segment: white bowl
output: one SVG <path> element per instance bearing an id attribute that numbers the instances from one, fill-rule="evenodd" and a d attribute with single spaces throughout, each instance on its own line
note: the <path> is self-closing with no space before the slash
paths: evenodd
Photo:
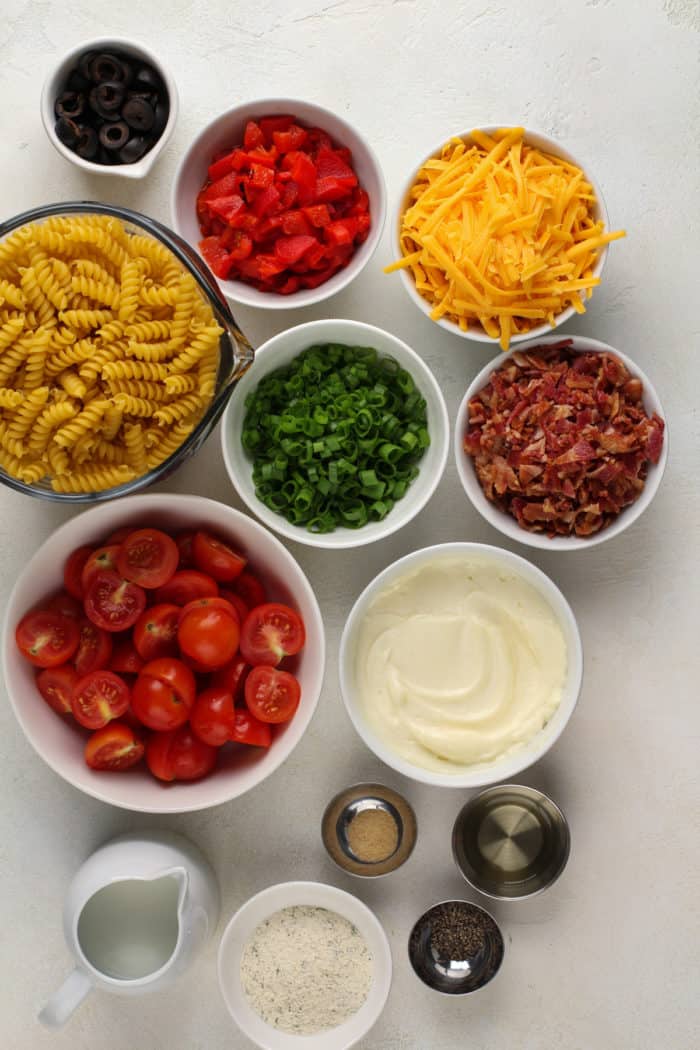
<path id="1" fill-rule="evenodd" d="M 170 73 L 154 53 L 143 43 L 128 38 L 112 37 L 102 37 L 92 40 L 87 40 L 74 47 L 54 66 L 45 79 L 41 96 L 41 117 L 47 136 L 58 153 L 78 167 L 92 174 L 125 177 L 131 179 L 141 179 L 147 175 L 172 135 L 178 115 L 179 102 L 176 84 Z M 61 142 L 55 131 L 54 103 L 61 91 L 69 74 L 84 53 L 91 50 L 100 51 L 119 51 L 148 63 L 159 73 L 166 86 L 169 97 L 169 111 L 168 120 L 160 137 L 143 157 L 134 163 L 107 165 L 83 159 Z"/>
<path id="2" fill-rule="evenodd" d="M 359 182 L 369 195 L 371 224 L 367 239 L 357 248 L 348 265 L 315 289 L 303 289 L 289 295 L 263 292 L 241 281 L 218 279 L 221 290 L 231 302 L 267 309 L 287 309 L 308 306 L 319 302 L 342 290 L 360 273 L 374 253 L 384 226 L 386 214 L 386 189 L 383 175 L 374 151 L 360 133 L 344 119 L 315 103 L 289 98 L 269 98 L 241 104 L 220 115 L 202 130 L 182 157 L 172 186 L 170 204 L 173 228 L 196 250 L 202 237 L 196 212 L 196 198 L 207 178 L 207 170 L 216 152 L 232 148 L 241 143 L 246 123 L 267 115 L 292 114 L 306 126 L 317 126 L 328 133 L 337 145 L 350 148 Z"/>
<path id="3" fill-rule="evenodd" d="M 351 610 L 341 637 L 339 657 L 339 672 L 341 691 L 346 708 L 356 730 L 369 749 L 386 764 L 411 779 L 435 786 L 458 788 L 479 788 L 510 779 L 540 759 L 553 745 L 566 727 L 577 702 L 582 682 L 583 658 L 581 639 L 574 615 L 566 599 L 553 581 L 534 565 L 518 555 L 497 547 L 478 543 L 456 542 L 436 545 L 416 551 L 394 562 L 375 577 L 359 596 Z M 568 652 L 567 672 L 559 705 L 546 725 L 522 748 L 490 763 L 476 765 L 471 769 L 450 773 L 434 772 L 412 763 L 396 753 L 386 741 L 379 736 L 368 722 L 355 677 L 355 657 L 358 632 L 369 607 L 377 596 L 392 582 L 418 566 L 455 555 L 463 555 L 491 561 L 516 574 L 534 587 L 550 606 L 563 632 Z"/>
<path id="4" fill-rule="evenodd" d="M 228 801 L 255 787 L 280 766 L 301 739 L 314 713 L 321 689 L 325 658 L 325 642 L 322 618 L 313 590 L 297 562 L 278 540 L 248 516 L 216 501 L 194 495 L 159 494 L 131 496 L 95 507 L 66 522 L 49 537 L 22 570 L 10 596 L 5 615 L 2 648 L 2 663 L 7 692 L 19 722 L 32 746 L 54 771 L 80 790 L 100 800 L 130 810 L 154 813 L 177 813 L 203 809 Z M 85 736 L 47 706 L 36 689 L 33 667 L 19 654 L 14 639 L 15 626 L 25 612 L 61 587 L 63 565 L 70 552 L 79 546 L 96 542 L 119 527 L 139 523 L 159 525 L 171 531 L 203 525 L 231 540 L 250 557 L 251 567 L 265 581 L 271 598 L 287 602 L 298 610 L 306 625 L 306 642 L 294 671 L 301 683 L 302 697 L 296 716 L 276 733 L 270 749 L 262 753 L 255 749 L 243 750 L 221 763 L 211 775 L 199 781 L 165 784 L 152 777 L 144 764 L 127 773 L 96 772 L 86 766 L 83 755 Z"/>
<path id="5" fill-rule="evenodd" d="M 372 1027 L 382 1012 L 390 990 L 392 973 L 392 957 L 386 934 L 373 912 L 353 895 L 327 884 L 299 881 L 292 881 L 271 886 L 252 897 L 234 914 L 223 933 L 218 954 L 218 974 L 221 991 L 228 1010 L 244 1034 L 264 1050 L 344 1050 L 355 1045 Z M 294 906 L 307 906 L 325 908 L 335 912 L 354 924 L 365 940 L 374 960 L 374 974 L 368 997 L 360 1009 L 344 1023 L 332 1029 L 312 1035 L 301 1036 L 279 1031 L 262 1020 L 247 1001 L 240 979 L 240 962 L 245 947 L 258 925 L 281 909 Z"/>
<path id="6" fill-rule="evenodd" d="M 256 351 L 254 363 L 238 384 L 228 404 L 220 427 L 224 460 L 230 480 L 245 503 L 266 525 L 288 538 L 314 547 L 343 549 L 360 546 L 385 538 L 411 521 L 430 499 L 442 476 L 445 467 L 449 442 L 449 421 L 443 395 L 431 371 L 415 351 L 402 341 L 386 331 L 364 323 L 350 320 L 322 319 L 289 329 L 273 337 Z M 431 441 L 419 463 L 419 473 L 406 492 L 383 520 L 369 523 L 358 529 L 339 527 L 332 533 L 316 534 L 288 522 L 283 516 L 272 511 L 257 498 L 252 478 L 252 462 L 243 448 L 240 438 L 245 412 L 245 399 L 267 373 L 288 363 L 307 347 L 324 343 L 339 343 L 354 346 L 372 346 L 383 355 L 391 355 L 411 374 L 427 404 L 428 425 Z"/>
<path id="7" fill-rule="evenodd" d="M 525 545 L 549 551 L 579 550 L 597 545 L 620 534 L 638 519 L 654 498 L 661 482 L 668 458 L 668 426 L 659 397 L 650 381 L 637 364 L 620 351 L 602 342 L 582 336 L 571 336 L 574 351 L 613 354 L 622 361 L 631 373 L 643 382 L 643 402 L 647 415 L 656 412 L 665 422 L 663 449 L 658 464 L 650 464 L 644 489 L 636 501 L 622 511 L 616 520 L 605 528 L 589 537 L 561 536 L 550 538 L 545 534 L 528 531 L 520 526 L 515 518 L 503 511 L 487 499 L 477 477 L 473 460 L 463 449 L 463 439 L 468 430 L 468 403 L 487 383 L 492 373 L 508 361 L 501 353 L 485 366 L 471 383 L 459 407 L 454 430 L 454 452 L 458 474 L 463 487 L 471 503 L 488 522 L 503 534 Z M 531 348 L 559 343 L 563 336 L 546 336 L 517 347 L 523 353 Z"/>
<path id="8" fill-rule="evenodd" d="M 542 133 L 526 129 L 523 138 L 528 144 L 559 157 L 583 170 L 588 182 L 592 185 L 596 199 L 593 215 L 596 221 L 603 221 L 606 232 L 609 228 L 608 214 L 600 188 L 586 166 L 556 141 Z M 398 198 L 392 226 L 392 244 L 396 260 L 404 256 L 400 243 L 401 220 L 408 203 L 409 194 L 424 164 L 431 158 L 439 156 L 445 143 L 451 138 L 470 139 L 471 129 L 443 137 L 438 145 L 427 154 L 414 169 L 401 188 Z M 510 346 L 550 333 L 574 315 L 575 309 L 570 306 L 556 316 L 554 328 L 548 323 L 539 324 L 526 332 L 511 335 Z M 448 331 L 468 340 L 499 345 L 499 339 L 488 335 L 480 328 L 471 326 L 465 332 L 454 322 L 444 317 L 434 322 Z M 413 279 L 407 268 L 398 271 L 402 285 L 412 302 L 429 318 L 434 307 L 417 290 Z M 601 277 L 607 256 L 608 244 L 598 249 L 598 256 L 592 271 L 594 277 Z M 481 127 L 486 134 L 491 134 L 507 124 Z"/>

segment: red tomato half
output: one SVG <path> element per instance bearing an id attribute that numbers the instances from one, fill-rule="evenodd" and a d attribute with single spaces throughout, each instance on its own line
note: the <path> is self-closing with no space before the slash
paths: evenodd
<path id="1" fill-rule="evenodd" d="M 79 723 L 89 729 L 99 729 L 113 719 L 118 718 L 125 713 L 129 705 L 129 688 L 121 677 L 109 670 L 97 670 L 85 676 L 76 683 L 71 702 L 73 714 Z"/>
<path id="2" fill-rule="evenodd" d="M 175 538 L 175 542 L 178 548 L 179 556 L 179 568 L 182 569 L 194 567 L 194 559 L 192 546 L 194 535 L 194 531 L 188 530 L 178 534 Z"/>
<path id="3" fill-rule="evenodd" d="M 39 672 L 36 680 L 38 689 L 41 695 L 53 710 L 62 715 L 72 713 L 71 701 L 74 688 L 78 680 L 78 674 L 72 666 L 66 664 L 52 668 L 46 668 Z"/>
<path id="4" fill-rule="evenodd" d="M 55 612 L 44 610 L 34 610 L 26 614 L 17 626 L 15 634 L 17 646 L 25 657 L 33 664 L 40 667 L 55 667 L 68 661 L 77 650 L 80 636 L 80 631 L 76 621 Z"/>
<path id="5" fill-rule="evenodd" d="M 211 679 L 211 686 L 231 693 L 235 702 L 243 696 L 243 686 L 250 667 L 240 656 L 236 656 L 232 661 L 215 672 Z"/>
<path id="6" fill-rule="evenodd" d="M 234 742 L 267 748 L 271 745 L 272 735 L 270 725 L 259 720 L 246 709 L 235 709 L 233 729 L 230 739 Z"/>
<path id="7" fill-rule="evenodd" d="M 193 672 L 180 660 L 169 658 L 162 658 L 150 662 L 143 667 L 134 685 L 131 702 L 134 713 L 143 724 L 155 730 L 169 730 L 174 729 L 186 722 L 195 699 L 196 684 Z"/>
<path id="8" fill-rule="evenodd" d="M 145 748 L 143 742 L 129 725 L 119 722 L 113 723 L 95 732 L 86 743 L 84 755 L 87 764 L 90 768 L 98 770 L 123 771 L 135 765 L 143 756 Z"/>
<path id="9" fill-rule="evenodd" d="M 240 628 L 236 613 L 228 603 L 222 602 L 221 606 L 206 605 L 202 603 L 194 603 L 192 607 L 184 610 L 178 629 L 178 643 L 182 652 L 202 666 L 210 670 L 216 670 L 230 661 L 237 652 L 240 634 Z"/>
<path id="10" fill-rule="evenodd" d="M 116 562 L 118 553 L 120 549 L 119 545 L 103 546 L 94 550 L 85 563 L 82 570 L 81 579 L 83 594 L 87 592 L 88 587 L 91 580 L 100 570 L 107 570 L 116 571 Z"/>
<path id="11" fill-rule="evenodd" d="M 197 598 L 214 597 L 218 595 L 218 586 L 212 578 L 196 570 L 185 569 L 175 573 L 165 585 L 157 589 L 154 596 L 156 602 L 173 604 L 183 606 Z"/>
<path id="12" fill-rule="evenodd" d="M 147 589 L 155 589 L 165 584 L 174 574 L 178 566 L 179 554 L 177 546 L 172 538 L 160 530 L 147 528 L 134 531 L 121 544 L 117 560 L 117 569 L 125 579 Z"/>
<path id="13" fill-rule="evenodd" d="M 247 563 L 247 559 L 233 550 L 230 546 L 220 539 L 207 532 L 199 530 L 195 534 L 192 543 L 192 551 L 195 562 L 198 568 L 220 582 L 231 582 L 239 576 Z"/>
<path id="14" fill-rule="evenodd" d="M 144 664 L 144 660 L 139 655 L 135 648 L 131 638 L 120 638 L 115 643 L 113 647 L 112 656 L 109 664 L 109 668 L 117 673 L 138 674 Z"/>
<path id="15" fill-rule="evenodd" d="M 218 748 L 206 744 L 195 736 L 189 726 L 184 725 L 177 729 L 169 732 L 160 732 L 153 734 L 146 747 L 146 760 L 152 774 L 159 779 L 167 781 L 200 779 L 212 771 L 216 763 Z"/>
<path id="16" fill-rule="evenodd" d="M 267 598 L 265 588 L 258 578 L 248 571 L 243 571 L 234 582 L 232 588 L 234 593 L 238 594 L 250 609 L 265 602 Z"/>
<path id="17" fill-rule="evenodd" d="M 73 662 L 79 676 L 83 677 L 93 671 L 103 669 L 109 665 L 113 646 L 112 638 L 110 634 L 98 627 L 84 616 L 80 624 L 80 641 Z"/>
<path id="18" fill-rule="evenodd" d="M 200 693 L 196 699 L 190 715 L 190 725 L 194 733 L 199 739 L 212 746 L 217 747 L 221 746 L 229 740 L 233 731 L 235 712 L 233 698 L 230 692 L 223 689 L 209 688 Z"/>
<path id="19" fill-rule="evenodd" d="M 140 587 L 122 578 L 117 572 L 105 571 L 97 574 L 91 579 L 85 598 L 85 612 L 92 622 L 106 631 L 122 631 L 134 625 L 145 608 L 146 602 L 146 592 Z"/>
<path id="20" fill-rule="evenodd" d="M 146 609 L 139 618 L 134 627 L 133 637 L 134 645 L 139 655 L 145 660 L 153 660 L 160 657 L 173 656 L 178 656 L 177 635 L 178 622 L 181 611 L 180 607 L 173 604 L 161 603 Z"/>
<path id="21" fill-rule="evenodd" d="M 246 680 L 245 687 L 245 701 L 250 712 L 261 721 L 269 723 L 279 723 L 288 721 L 295 713 L 299 704 L 301 692 L 298 680 L 292 674 L 267 666 L 259 666 L 252 669 Z"/>
<path id="22" fill-rule="evenodd" d="M 71 595 L 67 591 L 61 590 L 44 604 L 43 603 L 42 608 L 57 613 L 70 619 L 79 620 L 84 617 L 83 607 L 80 601 Z"/>
<path id="23" fill-rule="evenodd" d="M 89 546 L 82 546 L 73 551 L 69 556 L 64 567 L 64 585 L 67 591 L 74 597 L 80 599 L 83 597 L 82 579 L 81 581 L 83 567 L 93 552 L 93 548 Z"/>
<path id="24" fill-rule="evenodd" d="M 263 665 L 276 666 L 285 656 L 297 654 L 305 643 L 305 629 L 300 616 L 292 609 L 280 603 L 266 603 L 255 608 L 248 614 L 242 626 L 240 644 L 242 656 L 252 665 Z"/>

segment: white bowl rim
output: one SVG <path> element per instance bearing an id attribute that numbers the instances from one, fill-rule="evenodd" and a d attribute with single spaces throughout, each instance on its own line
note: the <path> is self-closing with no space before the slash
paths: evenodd
<path id="1" fill-rule="evenodd" d="M 412 364 L 405 366 L 419 386 L 430 387 L 438 409 L 439 419 L 438 429 L 443 446 L 434 476 L 428 483 L 425 493 L 414 504 L 408 498 L 412 487 L 419 481 L 420 475 L 412 483 L 406 494 L 379 525 L 390 520 L 393 513 L 404 504 L 408 510 L 395 518 L 395 523 L 370 538 L 363 537 L 363 527 L 357 530 L 342 528 L 328 534 L 313 534 L 269 510 L 253 493 L 252 497 L 238 485 L 226 437 L 230 430 L 234 407 L 247 395 L 255 377 L 252 366 L 241 380 L 230 398 L 221 421 L 220 436 L 224 464 L 232 486 L 246 505 L 267 527 L 292 540 L 319 549 L 352 549 L 382 540 L 409 524 L 426 505 L 434 493 L 443 476 L 449 451 L 449 416 L 441 388 L 430 368 L 418 353 L 393 333 L 362 321 L 339 318 L 325 318 L 303 323 L 278 333 L 269 339 L 256 350 L 256 361 L 271 357 L 278 345 L 292 334 L 309 333 L 309 347 L 317 340 L 317 335 L 340 323 L 348 325 L 364 338 L 372 339 L 377 333 L 387 338 L 407 356 Z M 325 339 L 330 342 L 335 341 L 330 334 Z M 262 375 L 254 380 L 257 384 Z M 435 437 L 431 432 L 431 443 Z"/>
<path id="2" fill-rule="evenodd" d="M 430 159 L 438 155 L 447 142 L 455 138 L 469 139 L 473 130 L 479 130 L 489 134 L 503 128 L 523 126 L 506 122 L 487 125 L 474 125 L 467 130 L 447 135 L 423 159 L 414 169 L 408 179 L 402 184 L 392 216 L 391 240 L 396 259 L 400 259 L 402 254 L 399 238 L 400 223 L 408 194 L 424 164 Z M 609 230 L 609 218 L 605 201 L 598 183 L 585 167 L 571 152 L 550 136 L 536 129 L 525 127 L 523 139 L 539 139 L 549 152 L 584 170 L 587 181 L 592 185 L 605 230 Z M 526 332 L 510 335 L 510 346 L 548 335 L 576 314 L 572 305 L 557 315 L 554 327 L 545 321 Z M 465 332 L 455 323 L 444 317 L 432 322 L 463 339 L 498 346 L 500 340 L 470 326 Z M 398 273 L 402 285 L 412 301 L 428 319 L 433 308 L 420 294 L 405 269 L 400 269 Z M 594 276 L 601 277 L 607 260 L 609 244 L 604 244 L 600 250 L 593 271 Z"/>
<path id="3" fill-rule="evenodd" d="M 163 62 L 149 46 L 136 38 L 104 36 L 82 42 L 68 50 L 51 68 L 45 78 L 42 88 L 40 106 L 42 122 L 48 138 L 59 154 L 77 166 L 89 173 L 137 179 L 143 178 L 149 172 L 172 135 L 179 112 L 179 97 L 176 82 Z M 63 144 L 55 133 L 54 100 L 51 96 L 55 90 L 59 76 L 66 72 L 67 65 L 88 50 L 120 50 L 143 54 L 164 80 L 169 96 L 169 110 L 168 119 L 161 135 L 148 152 L 136 162 L 128 164 L 106 165 L 83 159 Z"/>
<path id="4" fill-rule="evenodd" d="M 264 526 L 235 508 L 211 498 L 192 494 L 166 493 L 150 493 L 123 497 L 116 508 L 111 501 L 94 506 L 69 519 L 53 531 L 24 565 L 11 590 L 7 603 L 2 626 L 3 633 L 0 657 L 7 695 L 17 720 L 28 742 L 34 750 L 55 773 L 75 789 L 100 801 L 129 811 L 157 814 L 179 814 L 209 809 L 240 797 L 256 787 L 279 769 L 300 743 L 315 713 L 323 686 L 326 658 L 326 643 L 323 619 L 314 591 L 305 573 L 290 551 Z M 136 514 L 140 505 L 156 508 L 160 505 L 164 508 L 175 499 L 201 508 L 203 520 L 208 506 L 213 505 L 226 508 L 235 518 L 242 519 L 256 531 L 262 531 L 284 557 L 292 560 L 298 569 L 300 586 L 314 613 L 319 636 L 318 666 L 316 695 L 305 715 L 305 721 L 298 738 L 287 751 L 283 752 L 259 780 L 241 792 L 232 794 L 223 786 L 210 801 L 187 803 L 180 788 L 186 790 L 187 783 L 172 786 L 177 789 L 163 794 L 163 806 L 138 805 L 115 800 L 106 789 L 101 788 L 99 775 L 87 785 L 77 783 L 28 728 L 22 709 L 9 688 L 6 670 L 9 651 L 13 651 L 15 623 L 27 610 L 16 610 L 17 593 L 26 576 L 31 574 L 32 566 L 42 550 L 56 538 L 69 534 L 74 523 L 87 517 L 109 519 L 110 512 L 133 510 Z"/>
<path id="5" fill-rule="evenodd" d="M 381 951 L 381 958 L 375 966 L 373 982 L 378 988 L 378 1002 L 365 1018 L 360 1017 L 366 1007 L 366 1003 L 342 1025 L 318 1033 L 314 1036 L 299 1036 L 276 1029 L 259 1018 L 260 1025 L 274 1033 L 277 1040 L 289 1047 L 308 1048 L 331 1037 L 347 1035 L 348 1039 L 334 1044 L 334 1050 L 347 1050 L 369 1032 L 383 1011 L 391 987 L 393 966 L 391 948 L 382 924 L 372 909 L 352 893 L 331 884 L 308 880 L 292 880 L 269 886 L 257 892 L 242 904 L 228 921 L 221 935 L 217 955 L 217 972 L 220 990 L 229 1013 L 247 1037 L 262 1046 L 232 1006 L 225 989 L 224 958 L 229 948 L 229 944 L 236 936 L 241 922 L 262 903 L 270 902 L 270 910 L 266 912 L 268 918 L 283 908 L 308 905 L 334 910 L 332 902 L 345 907 L 338 914 L 356 924 L 352 916 L 360 916 L 372 930 Z M 342 1032 L 349 1027 L 354 1027 L 354 1032 Z M 255 926 L 265 920 L 260 917 Z"/>
<path id="6" fill-rule="evenodd" d="M 516 520 L 486 499 L 476 477 L 471 459 L 463 450 L 462 439 L 467 430 L 468 403 L 488 381 L 492 373 L 508 363 L 507 356 L 500 354 L 485 365 L 471 382 L 458 408 L 453 435 L 453 449 L 458 475 L 463 488 L 471 503 L 486 521 L 504 535 L 528 547 L 552 552 L 589 549 L 618 536 L 637 520 L 651 503 L 661 483 L 668 460 L 669 439 L 667 418 L 655 388 L 639 365 L 621 351 L 604 342 L 585 336 L 561 333 L 532 340 L 519 346 L 517 350 L 523 354 L 537 347 L 555 345 L 566 339 L 573 340 L 571 351 L 609 353 L 619 359 L 633 375 L 641 380 L 644 388 L 643 401 L 647 412 L 656 411 L 664 421 L 664 439 L 659 463 L 651 464 L 642 494 L 628 507 L 624 508 L 616 520 L 605 528 L 589 537 L 558 536 L 551 539 L 544 533 L 529 532 L 521 527 Z"/>
<path id="7" fill-rule="evenodd" d="M 566 727 L 579 699 L 583 677 L 583 653 L 581 637 L 576 619 L 567 599 L 554 581 L 536 565 L 517 553 L 492 545 L 469 541 L 454 541 L 430 546 L 411 552 L 388 565 L 367 584 L 352 606 L 341 635 L 338 664 L 341 694 L 348 714 L 358 734 L 368 748 L 391 768 L 414 780 L 434 786 L 456 788 L 484 788 L 502 781 L 506 782 L 541 759 L 557 741 Z M 571 690 L 565 688 L 559 705 L 547 724 L 523 747 L 502 759 L 454 774 L 434 772 L 414 764 L 395 753 L 362 719 L 351 678 L 350 662 L 354 655 L 350 650 L 351 638 L 355 631 L 357 622 L 373 597 L 381 590 L 384 584 L 412 566 L 445 556 L 451 553 L 470 554 L 487 557 L 505 564 L 530 582 L 546 600 L 573 643 L 567 650 L 568 661 L 567 679 L 571 678 Z"/>
<path id="8" fill-rule="evenodd" d="M 170 189 L 170 215 L 173 229 L 199 254 L 197 245 L 191 245 L 178 220 L 178 207 L 179 187 L 190 158 L 197 150 L 214 125 L 235 120 L 238 113 L 251 107 L 269 107 L 269 113 L 293 112 L 295 107 L 303 106 L 318 113 L 320 118 L 330 118 L 357 139 L 362 145 L 376 174 L 379 191 L 378 198 L 378 215 L 373 215 L 368 237 L 355 251 L 346 266 L 316 288 L 300 290 L 289 295 L 268 295 L 240 281 L 225 280 L 214 277 L 224 295 L 231 303 L 271 310 L 299 309 L 319 303 L 343 290 L 364 268 L 374 255 L 385 226 L 387 211 L 387 196 L 386 181 L 376 153 L 366 137 L 350 122 L 321 104 L 301 98 L 279 97 L 263 97 L 241 102 L 216 116 L 203 127 L 184 152 L 177 166 Z"/>

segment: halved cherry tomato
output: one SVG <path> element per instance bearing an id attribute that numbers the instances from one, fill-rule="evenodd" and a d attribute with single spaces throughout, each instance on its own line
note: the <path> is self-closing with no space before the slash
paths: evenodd
<path id="1" fill-rule="evenodd" d="M 134 674 L 138 674 L 145 662 L 138 653 L 131 638 L 122 638 L 115 641 L 109 666 L 110 669 L 119 673 Z"/>
<path id="2" fill-rule="evenodd" d="M 114 545 L 119 545 L 133 532 L 137 530 L 132 526 L 126 526 L 116 529 L 105 541 L 105 546 Z"/>
<path id="3" fill-rule="evenodd" d="M 39 672 L 36 680 L 38 689 L 41 695 L 53 710 L 62 715 L 72 713 L 71 700 L 74 688 L 78 680 L 78 674 L 72 666 L 66 664 L 56 667 L 46 668 Z"/>
<path id="4" fill-rule="evenodd" d="M 217 606 L 195 603 L 183 612 L 178 629 L 178 643 L 182 652 L 202 666 L 212 671 L 222 667 L 231 660 L 237 651 L 240 634 L 240 627 L 236 613 L 229 604 L 221 600 L 222 604 Z"/>
<path id="5" fill-rule="evenodd" d="M 255 717 L 264 722 L 277 723 L 288 721 L 295 713 L 299 704 L 301 693 L 300 684 L 292 674 L 267 666 L 259 666 L 252 669 L 246 680 L 245 687 L 245 698 L 246 706 Z"/>
<path id="6" fill-rule="evenodd" d="M 85 563 L 82 570 L 81 579 L 83 594 L 87 592 L 88 587 L 91 580 L 99 571 L 104 570 L 117 571 L 116 566 L 117 556 L 120 549 L 120 545 L 110 545 L 100 547 L 93 551 Z"/>
<path id="7" fill-rule="evenodd" d="M 177 641 L 177 632 L 178 622 L 181 611 L 180 607 L 173 604 L 161 603 L 148 608 L 143 612 L 134 626 L 133 637 L 134 645 L 139 655 L 145 660 L 153 660 L 160 657 L 177 656 L 178 652 Z"/>
<path id="8" fill-rule="evenodd" d="M 147 589 L 156 589 L 167 583 L 177 569 L 179 554 L 175 540 L 160 530 L 148 528 L 134 531 L 121 544 L 117 560 L 117 568 L 124 578 Z"/>
<path id="9" fill-rule="evenodd" d="M 118 718 L 128 709 L 130 697 L 129 688 L 124 680 L 113 672 L 106 670 L 96 670 L 79 679 L 74 688 L 71 703 L 73 714 L 79 723 L 89 729 L 99 729 L 113 719 Z"/>
<path id="10" fill-rule="evenodd" d="M 190 714 L 190 725 L 192 730 L 199 739 L 212 746 L 217 747 L 221 746 L 229 740 L 233 731 L 234 715 L 234 702 L 231 693 L 225 690 L 211 687 L 198 694 Z"/>
<path id="11" fill-rule="evenodd" d="M 211 687 L 222 689 L 232 694 L 234 702 L 243 696 L 243 686 L 250 667 L 240 656 L 236 656 L 233 660 L 215 672 L 211 679 Z"/>
<path id="12" fill-rule="evenodd" d="M 266 592 L 264 587 L 258 578 L 248 571 L 244 570 L 237 578 L 234 582 L 232 586 L 234 593 L 238 594 L 250 609 L 265 602 L 266 600 Z"/>
<path id="13" fill-rule="evenodd" d="M 272 735 L 270 725 L 258 719 L 246 709 L 235 709 L 233 728 L 230 738 L 232 742 L 240 743 L 267 748 L 271 745 Z"/>
<path id="14" fill-rule="evenodd" d="M 85 611 L 88 617 L 99 627 L 108 631 L 122 631 L 134 625 L 145 608 L 146 602 L 146 593 L 141 587 L 122 578 L 118 573 L 111 571 L 98 572 L 91 580 L 84 601 Z"/>
<path id="15" fill-rule="evenodd" d="M 195 562 L 198 568 L 212 577 L 219 582 L 230 582 L 240 575 L 247 563 L 247 559 L 237 553 L 221 539 L 204 531 L 200 530 L 195 533 L 192 543 L 192 551 Z"/>
<path id="16" fill-rule="evenodd" d="M 176 572 L 165 585 L 157 589 L 154 596 L 156 602 L 163 603 L 171 603 L 179 606 L 183 606 L 198 598 L 218 596 L 218 587 L 215 581 L 209 576 L 196 570 L 185 569 Z"/>
<path id="17" fill-rule="evenodd" d="M 280 603 L 266 603 L 255 608 L 248 614 L 242 626 L 240 645 L 242 655 L 250 664 L 276 666 L 285 656 L 297 654 L 305 643 L 305 632 L 304 625 L 299 615 L 292 609 Z"/>
<path id="18" fill-rule="evenodd" d="M 231 604 L 238 614 L 241 625 L 248 614 L 249 608 L 243 599 L 237 593 L 225 588 L 220 588 L 219 596 Z"/>
<path id="19" fill-rule="evenodd" d="M 142 669 L 133 688 L 131 702 L 134 713 L 144 725 L 156 730 L 167 730 L 174 729 L 186 722 L 195 699 L 196 685 L 194 674 L 181 660 L 165 657 L 147 663 Z"/>
<path id="20" fill-rule="evenodd" d="M 83 591 L 81 578 L 83 567 L 93 551 L 93 548 L 89 546 L 81 546 L 72 552 L 69 556 L 64 567 L 64 585 L 67 591 L 74 597 L 80 599 L 83 597 Z"/>
<path id="21" fill-rule="evenodd" d="M 16 643 L 23 655 L 33 664 L 40 667 L 55 667 L 68 661 L 78 648 L 80 633 L 77 621 L 56 612 L 41 609 L 31 611 L 24 616 L 17 626 L 15 633 Z"/>
<path id="22" fill-rule="evenodd" d="M 79 620 L 84 616 L 82 603 L 63 589 L 56 594 L 44 604 L 41 607 L 47 610 L 57 613 L 70 619 Z"/>
<path id="23" fill-rule="evenodd" d="M 86 616 L 80 621 L 80 640 L 73 662 L 77 672 L 81 678 L 91 672 L 105 668 L 109 665 L 112 652 L 113 644 L 111 635 L 94 624 Z"/>
<path id="24" fill-rule="evenodd" d="M 95 732 L 86 743 L 84 754 L 87 765 L 93 769 L 100 770 L 121 771 L 132 767 L 142 758 L 145 750 L 143 742 L 129 726 L 121 722 L 115 722 Z"/>
<path id="25" fill-rule="evenodd" d="M 153 734 L 146 747 L 146 760 L 151 773 L 158 778 L 166 781 L 199 779 L 211 772 L 216 763 L 218 748 L 206 744 L 195 736 L 188 725 L 184 725 L 179 728 L 168 732 L 160 732 Z"/>
<path id="26" fill-rule="evenodd" d="M 194 531 L 188 530 L 175 535 L 175 541 L 178 548 L 179 556 L 179 569 L 190 568 L 194 566 L 194 558 L 192 548 L 192 544 L 194 536 Z"/>

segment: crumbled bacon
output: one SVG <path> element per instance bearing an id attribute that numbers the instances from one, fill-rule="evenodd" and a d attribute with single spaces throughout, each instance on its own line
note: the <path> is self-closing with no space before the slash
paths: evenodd
<path id="1" fill-rule="evenodd" d="M 603 352 L 575 352 L 570 339 L 557 344 L 513 353 L 469 403 L 469 428 L 464 440 L 464 449 L 474 460 L 476 473 L 486 497 L 517 520 L 524 529 L 555 535 L 591 536 L 611 523 L 642 492 L 650 463 L 657 463 L 662 452 L 664 421 L 655 413 L 647 417 L 642 402 L 642 384 L 616 356 Z"/>

